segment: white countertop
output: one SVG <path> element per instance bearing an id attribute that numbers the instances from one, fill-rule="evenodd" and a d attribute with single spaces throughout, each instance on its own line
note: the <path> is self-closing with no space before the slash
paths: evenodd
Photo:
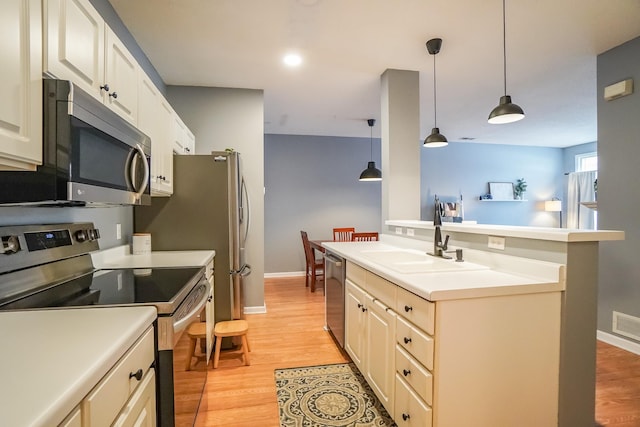
<path id="1" fill-rule="evenodd" d="M 498 236 L 523 238 L 554 241 L 569 242 L 604 241 L 619 240 L 624 240 L 624 231 L 610 230 L 584 230 L 578 229 L 556 228 L 500 225 L 461 223 L 452 223 L 444 222 L 441 227 L 442 231 L 447 231 Z M 419 229 L 433 230 L 433 221 L 407 220 L 386 220 L 385 225 L 392 226 Z"/>
<path id="2" fill-rule="evenodd" d="M 565 265 L 478 251 L 464 249 L 464 258 L 468 261 L 488 267 L 489 269 L 465 271 L 414 273 L 402 273 L 375 262 L 365 255 L 366 251 L 379 250 L 407 249 L 382 242 L 324 242 L 324 247 L 411 292 L 431 301 L 543 292 L 562 291 L 565 286 Z"/>
<path id="3" fill-rule="evenodd" d="M 57 426 L 91 390 L 156 318 L 156 310 L 152 307 L 118 307 L 107 308 L 56 309 L 37 311 L 0 312 L 0 341 L 3 345 L 0 367 L 0 400 L 2 407 L 0 414 L 0 426 Z"/>
<path id="4" fill-rule="evenodd" d="M 185 267 L 206 266 L 215 256 L 215 250 L 173 251 L 153 251 L 149 254 L 145 255 L 131 255 L 129 244 L 90 253 L 94 267 L 99 269 L 110 268 L 144 268 L 167 267 Z"/>

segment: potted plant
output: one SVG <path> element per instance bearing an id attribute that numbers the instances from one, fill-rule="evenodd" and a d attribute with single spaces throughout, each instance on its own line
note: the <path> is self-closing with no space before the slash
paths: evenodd
<path id="1" fill-rule="evenodd" d="M 514 188 L 514 195 L 515 199 L 520 200 L 523 198 L 523 195 L 526 190 L 527 186 L 526 180 L 523 178 L 519 178 L 521 179 L 517 179 L 516 184 Z"/>

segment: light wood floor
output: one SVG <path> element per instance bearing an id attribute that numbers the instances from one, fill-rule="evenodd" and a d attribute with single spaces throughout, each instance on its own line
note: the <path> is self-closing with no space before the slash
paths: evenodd
<path id="1" fill-rule="evenodd" d="M 243 366 L 239 357 L 231 353 L 221 355 L 219 368 L 209 370 L 205 392 L 196 423 L 197 427 L 223 426 L 228 427 L 258 426 L 263 427 L 279 426 L 278 411 L 275 393 L 274 369 L 346 362 L 349 358 L 339 351 L 327 332 L 323 330 L 324 320 L 324 296 L 321 290 L 311 294 L 304 284 L 304 278 L 265 279 L 265 301 L 268 314 L 247 315 L 250 326 L 251 366 Z M 640 427 L 640 357 L 604 343 L 599 343 L 597 357 L 596 421 L 602 426 L 629 427 Z"/>

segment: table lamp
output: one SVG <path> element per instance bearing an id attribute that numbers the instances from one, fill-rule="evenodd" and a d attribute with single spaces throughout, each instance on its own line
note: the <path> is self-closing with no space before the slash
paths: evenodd
<path id="1" fill-rule="evenodd" d="M 562 203 L 560 199 L 554 197 L 552 200 L 546 201 L 545 202 L 545 211 L 550 212 L 559 212 L 559 215 L 560 223 L 559 227 L 562 228 Z"/>

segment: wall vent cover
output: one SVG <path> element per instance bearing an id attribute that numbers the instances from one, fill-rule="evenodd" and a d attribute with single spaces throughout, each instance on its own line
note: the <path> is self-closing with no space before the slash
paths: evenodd
<path id="1" fill-rule="evenodd" d="M 640 318 L 619 312 L 613 311 L 613 321 L 612 332 L 631 338 L 635 340 L 640 341 Z"/>

